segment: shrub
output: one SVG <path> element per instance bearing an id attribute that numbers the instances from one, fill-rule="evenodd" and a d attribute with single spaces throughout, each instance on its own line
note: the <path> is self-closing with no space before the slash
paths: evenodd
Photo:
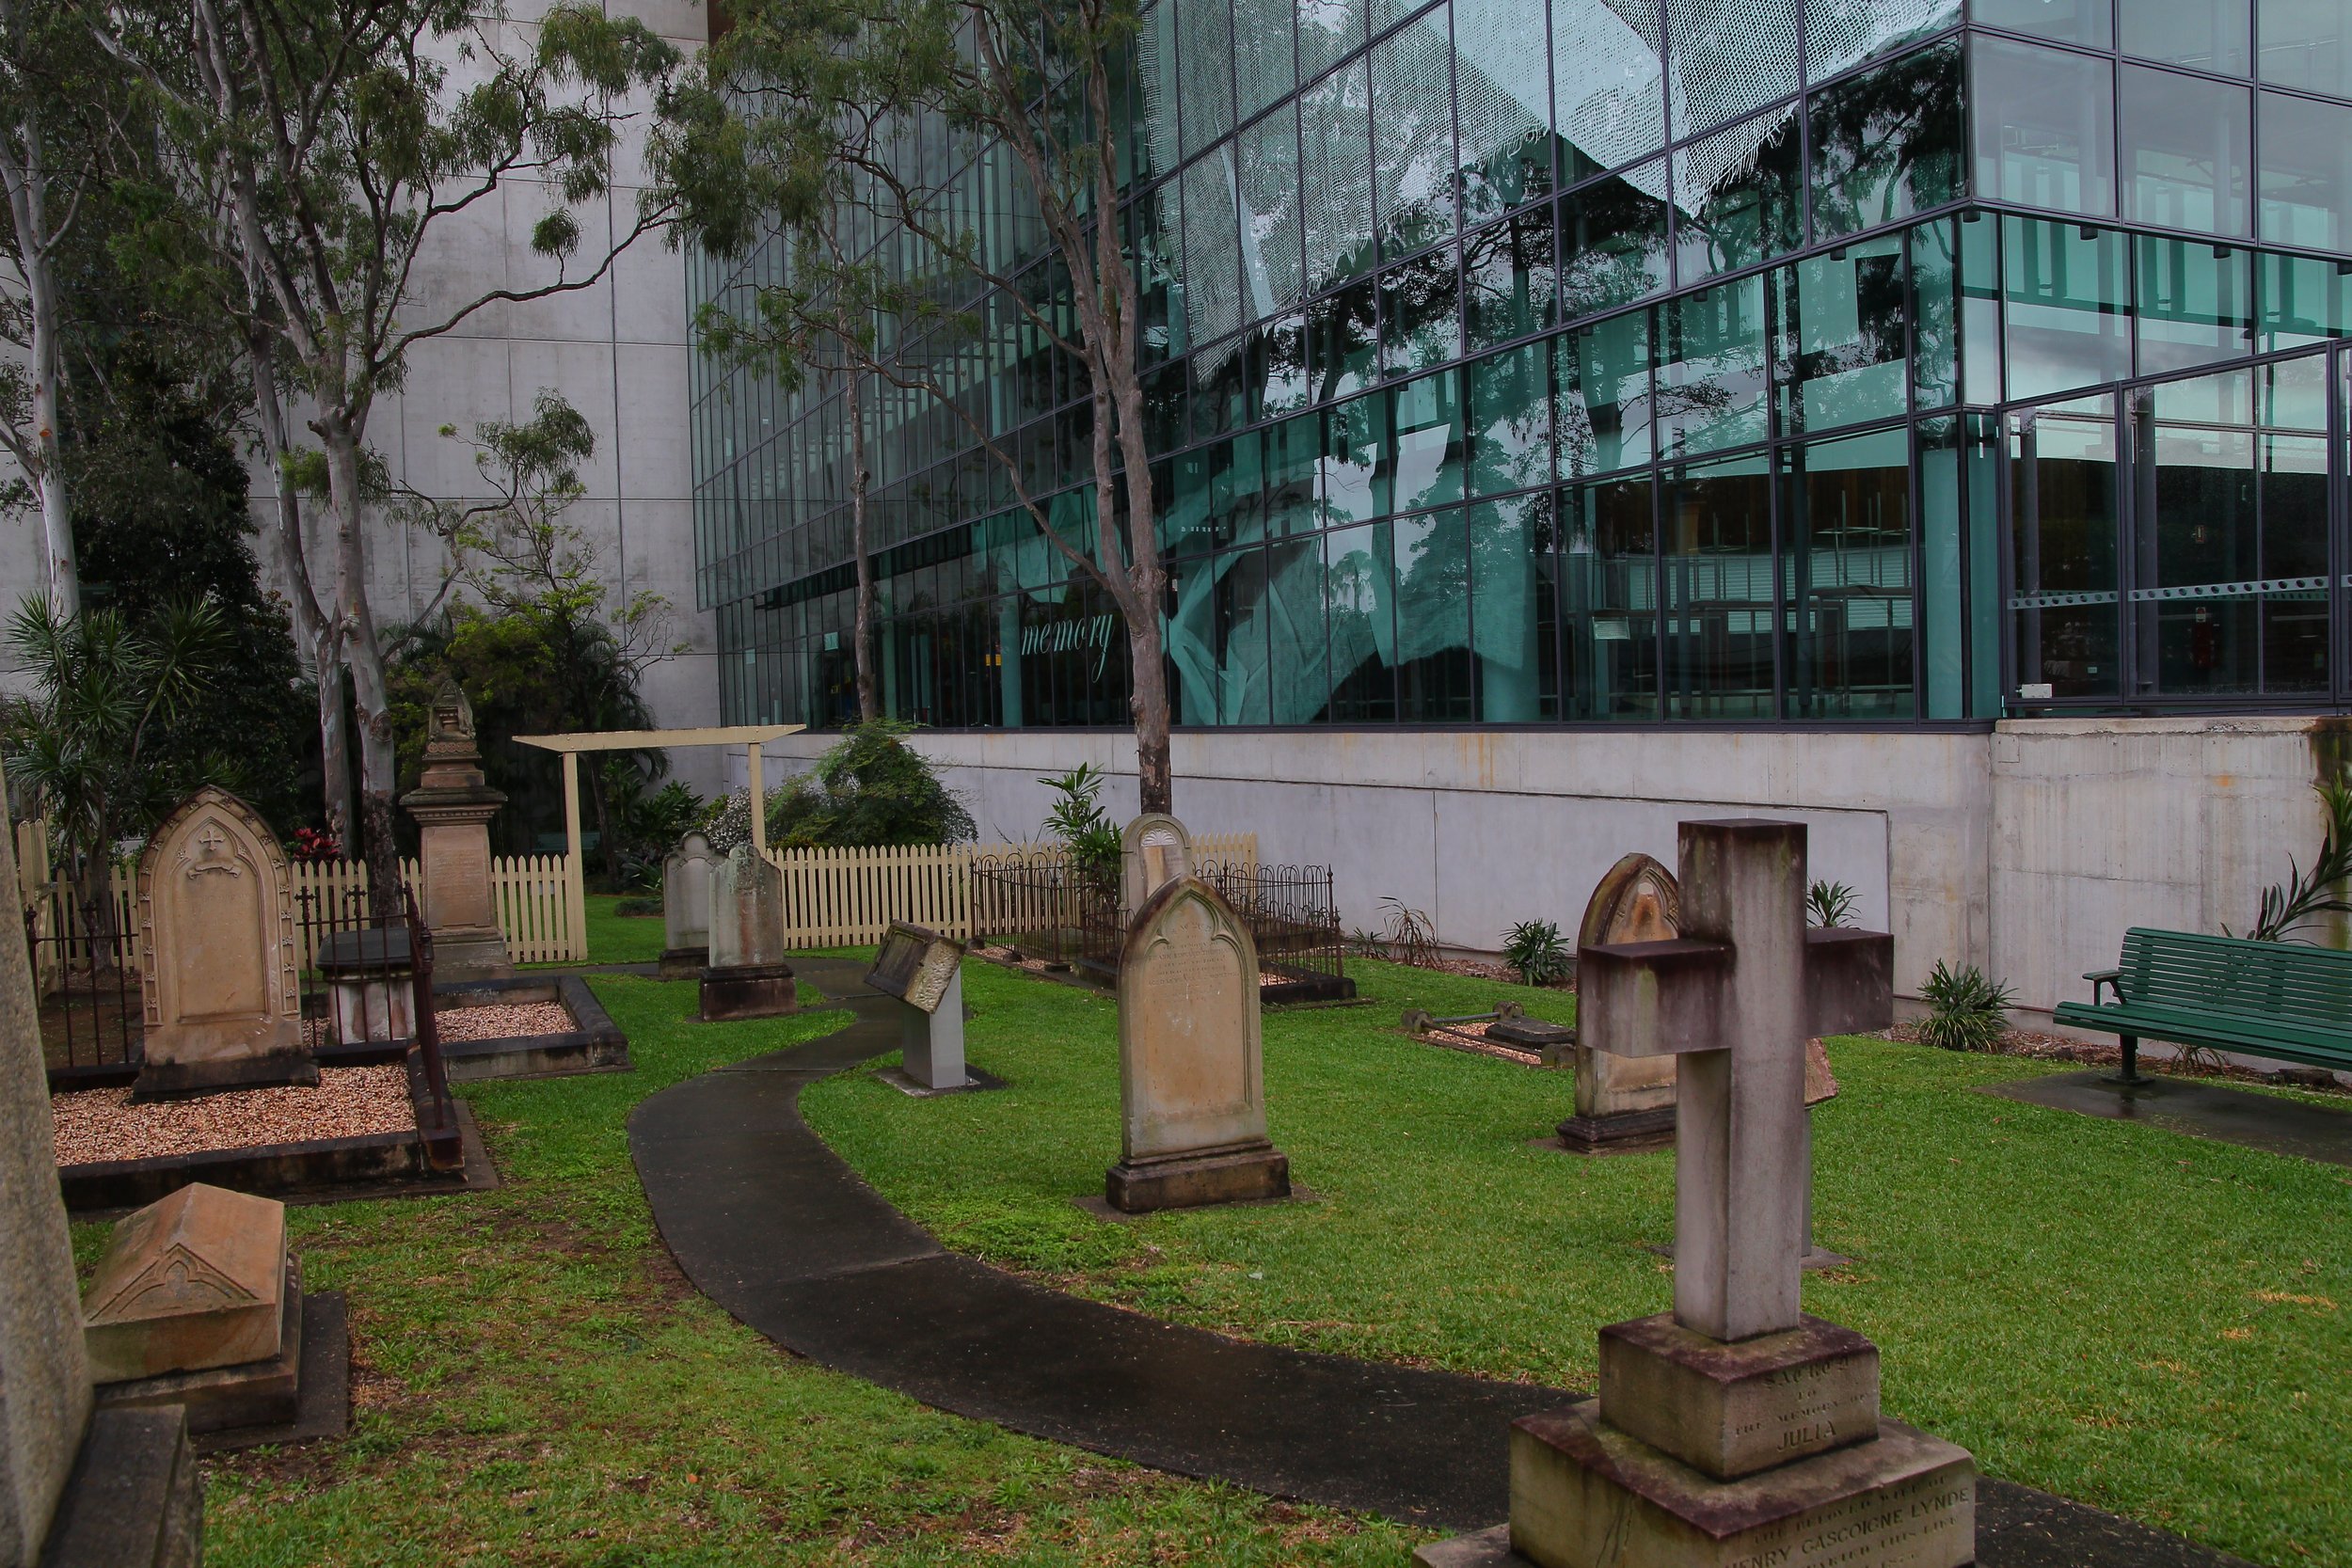
<path id="1" fill-rule="evenodd" d="M 2011 988 L 1990 981 L 1975 965 L 1954 972 L 1940 958 L 1922 990 L 1932 1010 L 1918 1029 L 1921 1042 L 1947 1050 L 1979 1052 L 1992 1051 L 2007 1029 L 2007 1010 L 2015 1004 Z"/>
<path id="2" fill-rule="evenodd" d="M 1811 885 L 1806 895 L 1808 918 L 1815 927 L 1838 927 L 1849 925 L 1856 893 L 1849 884 L 1816 879 Z"/>
<path id="3" fill-rule="evenodd" d="M 1571 955 L 1555 922 L 1530 920 L 1514 925 L 1509 930 L 1503 953 L 1504 962 L 1518 972 L 1524 983 L 1533 986 L 1550 985 L 1565 977 L 1570 969 Z"/>
<path id="4" fill-rule="evenodd" d="M 1419 967 L 1435 967 L 1439 959 L 1433 920 L 1426 912 L 1413 910 L 1394 895 L 1385 895 L 1380 904 L 1388 918 L 1379 941 L 1384 954 L 1391 960 Z"/>
<path id="5" fill-rule="evenodd" d="M 2352 913 L 2352 904 L 2342 892 L 2347 879 L 2352 877 L 2352 784 L 2331 780 L 2314 786 L 2321 798 L 2328 820 L 2318 855 L 2307 872 L 2291 857 L 2289 880 L 2264 890 L 2256 924 L 2247 936 L 2255 941 L 2285 941 L 2293 931 L 2327 914 Z M 2236 935 L 2225 925 L 2224 935 Z"/>
<path id="6" fill-rule="evenodd" d="M 627 896 L 617 900 L 614 907 L 614 914 L 624 917 L 658 917 L 664 913 L 662 901 L 657 898 L 643 896 Z"/>
<path id="7" fill-rule="evenodd" d="M 1104 885 L 1116 881 L 1123 850 L 1121 831 L 1102 809 L 1097 799 L 1107 777 L 1084 762 L 1079 767 L 1058 777 L 1042 777 L 1038 781 L 1055 791 L 1057 798 L 1045 821 L 1043 832 L 1063 841 L 1074 867 L 1083 876 Z"/>
<path id="8" fill-rule="evenodd" d="M 965 841 L 974 837 L 975 822 L 956 794 L 939 777 L 931 761 L 903 741 L 915 725 L 876 719 L 854 726 L 806 772 L 771 796 L 766 807 L 770 842 L 782 847 L 897 847 Z"/>

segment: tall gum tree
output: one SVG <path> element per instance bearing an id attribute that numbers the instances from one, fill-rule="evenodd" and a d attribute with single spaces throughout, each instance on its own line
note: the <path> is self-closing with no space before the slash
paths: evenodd
<path id="1" fill-rule="evenodd" d="M 584 245 L 579 208 L 611 194 L 614 153 L 629 119 L 664 103 L 680 56 L 641 23 L 581 3 L 556 4 L 527 28 L 485 15 L 468 0 L 148 0 L 120 47 L 157 95 L 183 163 L 219 204 L 223 270 L 246 280 L 245 325 L 259 366 L 279 366 L 315 441 L 333 536 L 331 582 L 314 645 L 332 645 L 350 679 L 359 754 L 358 822 L 381 911 L 399 884 L 391 807 L 397 762 L 382 650 L 369 594 L 365 525 L 375 487 L 364 483 L 369 422 L 380 394 L 398 387 L 409 350 L 453 330 L 493 303 L 523 304 L 595 286 L 629 244 L 670 220 L 666 206 L 649 197 L 612 243 Z M 548 280 L 428 303 L 414 286 L 437 240 L 503 191 L 513 199 L 535 183 L 548 198 L 530 243 L 554 273 Z M 280 552 L 299 549 L 298 512 L 281 506 L 280 520 Z"/>
<path id="2" fill-rule="evenodd" d="M 1017 499 L 1051 546 L 1116 606 L 1127 634 L 1141 807 L 1171 811 L 1170 709 L 1164 652 L 1166 578 L 1157 545 L 1144 405 L 1140 265 L 1120 205 L 1129 157 L 1123 68 L 1138 24 L 1133 0 L 741 0 L 657 147 L 656 166 L 680 207 L 681 229 L 715 255 L 741 255 L 777 229 L 796 237 L 905 231 L 924 254 L 901 272 L 881 265 L 877 252 L 796 242 L 789 277 L 754 286 L 748 310 L 706 312 L 706 344 L 789 361 L 845 296 L 857 304 L 859 324 L 835 338 L 855 366 L 888 385 L 930 394 L 1007 470 Z M 1070 361 L 1087 389 L 1095 527 L 1076 543 L 1056 528 L 975 394 L 986 357 L 972 351 L 977 319 L 989 309 L 1009 309 Z M 963 167 L 1009 158 L 1035 220 L 1042 266 L 1018 275 L 1001 247 L 983 244 Z M 911 343 L 951 344 L 944 356 L 898 351 Z"/>

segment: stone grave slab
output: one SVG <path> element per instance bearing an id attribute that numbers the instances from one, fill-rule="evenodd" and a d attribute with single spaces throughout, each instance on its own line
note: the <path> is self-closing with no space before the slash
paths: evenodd
<path id="1" fill-rule="evenodd" d="M 785 955 L 782 873 L 750 844 L 740 845 L 713 868 L 709 887 L 708 948 L 710 960 L 700 975 L 700 1016 L 707 1022 L 783 1016 L 797 1009 L 797 984 Z"/>
<path id="2" fill-rule="evenodd" d="M 1290 1189 L 1287 1158 L 1268 1142 L 1263 1079 L 1263 1045 L 1256 948 L 1247 927 L 1209 883 L 1188 874 L 1161 884 L 1133 915 L 1125 939 L 1118 982 L 1122 1104 L 1122 1159 L 1106 1173 L 1105 1201 L 1125 1212 L 1287 1196 Z"/>
<path id="3" fill-rule="evenodd" d="M 281 1348 L 288 1264 L 284 1204 L 275 1200 L 195 1182 L 128 1216 L 118 1225 L 84 1299 L 84 1324 L 93 1378 L 102 1384 L 273 1359 Z"/>
<path id="4" fill-rule="evenodd" d="M 898 1074 L 904 1084 L 885 1073 L 885 1080 L 914 1093 L 939 1093 L 982 1086 L 965 1064 L 961 980 L 962 943 L 913 923 L 894 921 L 887 930 L 873 970 L 866 976 L 866 985 L 898 1001 L 902 1059 Z"/>
<path id="5" fill-rule="evenodd" d="M 660 975 L 666 979 L 690 978 L 709 964 L 708 937 L 711 878 L 719 860 L 703 833 L 691 833 L 664 862 L 662 889 L 665 944 L 659 961 Z"/>

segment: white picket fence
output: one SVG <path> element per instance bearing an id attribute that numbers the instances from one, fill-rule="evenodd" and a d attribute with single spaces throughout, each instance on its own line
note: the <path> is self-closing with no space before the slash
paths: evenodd
<path id="1" fill-rule="evenodd" d="M 766 856 L 782 873 L 787 946 L 792 949 L 878 944 L 893 919 L 909 921 L 961 941 L 972 937 L 972 864 L 982 859 L 1053 862 L 1064 854 L 1059 844 L 946 844 L 911 847 L 769 849 Z M 1255 833 L 1200 835 L 1192 843 L 1197 861 L 1258 863 Z"/>

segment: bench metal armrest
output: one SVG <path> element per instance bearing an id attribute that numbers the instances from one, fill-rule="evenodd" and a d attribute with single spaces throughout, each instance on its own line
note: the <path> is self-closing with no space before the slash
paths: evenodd
<path id="1" fill-rule="evenodd" d="M 2124 1000 L 2120 986 L 2120 970 L 2111 970 L 2086 972 L 2082 977 L 2093 983 L 2092 1006 L 2099 1006 L 2101 987 L 2113 988 L 2116 1001 L 2120 1004 Z"/>

